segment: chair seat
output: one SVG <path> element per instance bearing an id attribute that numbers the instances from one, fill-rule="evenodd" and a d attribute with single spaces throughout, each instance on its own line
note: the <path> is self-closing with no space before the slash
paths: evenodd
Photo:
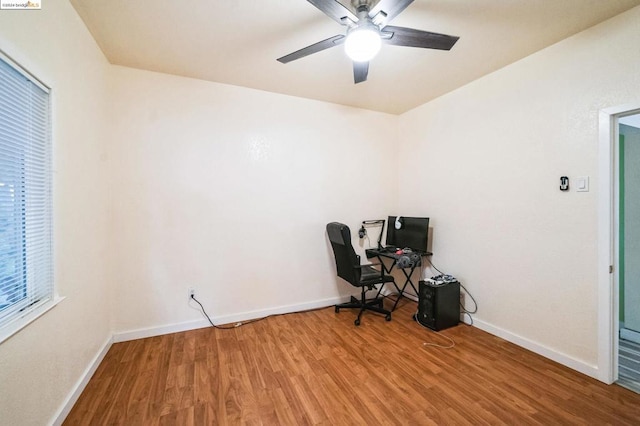
<path id="1" fill-rule="evenodd" d="M 361 277 L 360 282 L 363 284 L 371 284 L 389 282 L 395 281 L 393 277 L 385 274 L 381 276 L 381 271 L 366 265 L 361 267 Z"/>

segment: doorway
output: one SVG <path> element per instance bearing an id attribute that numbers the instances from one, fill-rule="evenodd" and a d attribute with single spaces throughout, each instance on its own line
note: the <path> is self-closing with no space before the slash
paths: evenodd
<path id="1" fill-rule="evenodd" d="M 620 288 L 620 231 L 619 208 L 620 204 L 619 157 L 619 120 L 634 115 L 640 115 L 640 101 L 632 103 L 601 109 L 599 113 L 598 138 L 598 178 L 597 182 L 598 196 L 598 319 L 597 346 L 598 355 L 596 377 L 604 383 L 611 384 L 619 380 L 619 370 Z"/>
<path id="2" fill-rule="evenodd" d="M 617 181 L 616 179 L 618 197 L 616 218 L 618 222 L 617 246 L 618 250 L 617 262 L 618 278 L 618 352 L 618 384 L 640 393 L 640 261 L 640 191 L 640 114 L 621 116 L 618 120 Z"/>

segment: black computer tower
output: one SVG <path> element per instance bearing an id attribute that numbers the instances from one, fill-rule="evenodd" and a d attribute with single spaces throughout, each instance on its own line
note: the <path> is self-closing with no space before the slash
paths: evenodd
<path id="1" fill-rule="evenodd" d="M 437 331 L 455 326 L 459 323 L 460 315 L 460 285 L 458 281 L 436 285 L 427 281 L 419 281 L 419 296 L 417 321 L 423 325 Z"/>

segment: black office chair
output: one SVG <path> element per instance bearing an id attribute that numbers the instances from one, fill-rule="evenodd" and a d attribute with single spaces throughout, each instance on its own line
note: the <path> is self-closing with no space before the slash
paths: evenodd
<path id="1" fill-rule="evenodd" d="M 387 310 L 383 309 L 383 299 L 378 297 L 381 289 L 378 292 L 375 299 L 367 301 L 365 295 L 367 291 L 375 289 L 375 285 L 390 282 L 395 282 L 393 276 L 385 275 L 382 265 L 376 264 L 364 265 L 360 265 L 360 257 L 355 252 L 351 242 L 351 235 L 349 227 L 341 223 L 333 222 L 326 225 L 327 232 L 334 254 L 338 276 L 348 282 L 353 286 L 361 288 L 361 299 L 359 300 L 352 296 L 350 302 L 335 305 L 335 312 L 338 313 L 341 308 L 360 308 L 357 319 L 354 322 L 356 326 L 360 326 L 360 318 L 365 309 L 384 314 L 387 321 L 391 321 L 391 312 Z M 372 267 L 377 265 L 380 265 L 380 271 Z"/>

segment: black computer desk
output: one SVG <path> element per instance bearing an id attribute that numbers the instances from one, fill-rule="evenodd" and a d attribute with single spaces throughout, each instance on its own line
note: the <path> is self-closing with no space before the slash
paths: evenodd
<path id="1" fill-rule="evenodd" d="M 411 279 L 411 277 L 417 267 L 421 266 L 422 261 L 422 257 L 431 256 L 432 252 L 425 252 L 413 251 L 410 253 L 397 254 L 395 250 L 383 248 L 381 249 L 366 249 L 365 254 L 368 259 L 375 257 L 378 259 L 385 273 L 390 274 L 393 268 L 398 265 L 398 269 L 401 269 L 406 279 L 401 290 L 395 282 L 392 282 L 398 291 L 398 296 L 393 306 L 392 311 L 395 309 L 399 301 L 404 295 L 407 285 L 411 286 L 416 296 L 418 295 L 418 291 Z M 413 256 L 413 261 L 409 262 L 405 267 L 400 267 L 397 262 L 404 256 L 411 256 L 411 254 L 415 254 L 419 256 Z M 388 268 L 383 261 L 383 258 L 394 260 Z"/>

